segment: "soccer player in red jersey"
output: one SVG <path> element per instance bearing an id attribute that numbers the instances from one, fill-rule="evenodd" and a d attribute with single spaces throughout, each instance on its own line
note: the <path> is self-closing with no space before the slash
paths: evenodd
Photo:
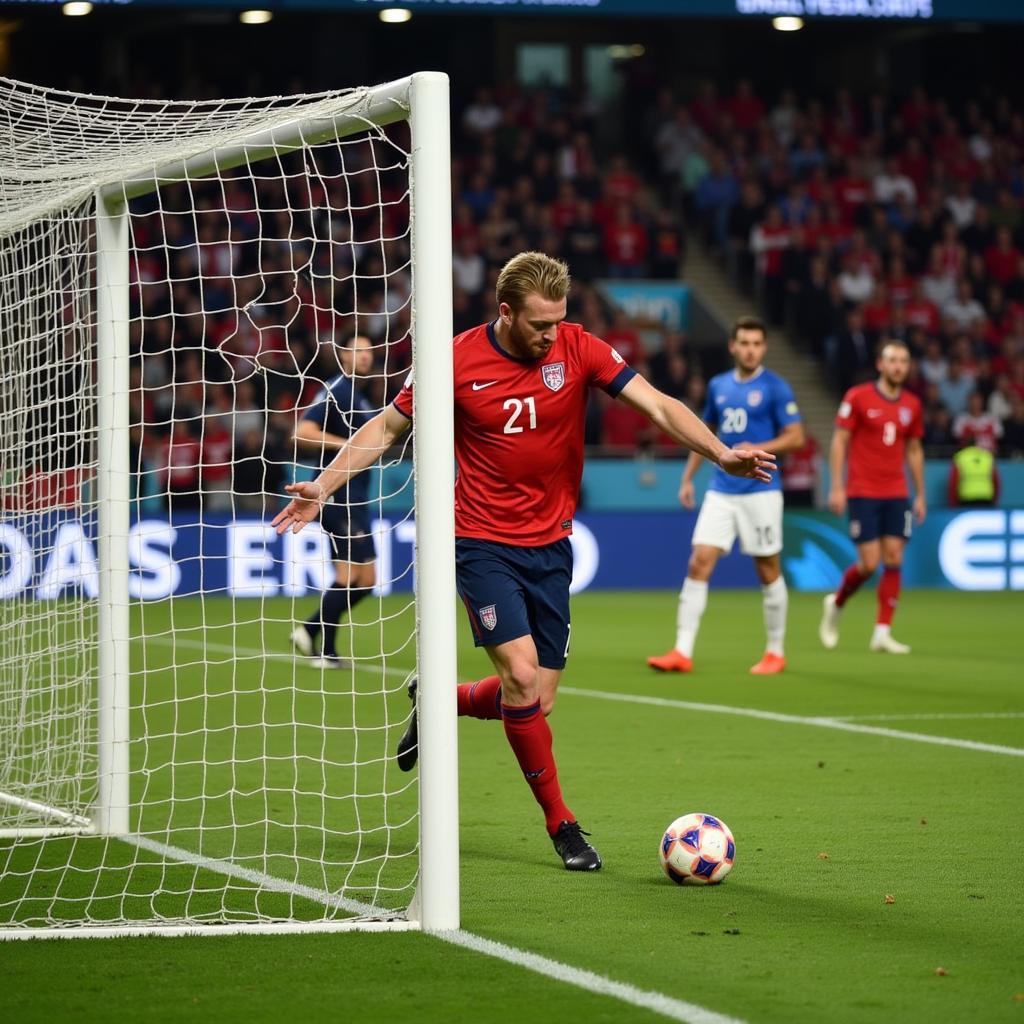
<path id="1" fill-rule="evenodd" d="M 840 404 L 830 451 L 831 486 L 827 505 L 836 514 L 849 513 L 850 536 L 857 545 L 858 561 L 847 568 L 837 591 L 826 596 L 819 634 L 823 646 L 832 650 L 838 642 L 840 616 L 845 603 L 882 563 L 883 569 L 878 588 L 878 614 L 869 647 L 871 651 L 905 654 L 911 649 L 891 637 L 891 624 L 900 592 L 903 551 L 914 521 L 923 522 L 925 515 L 923 432 L 921 402 L 903 387 L 910 369 L 910 352 L 902 342 L 890 341 L 884 345 L 877 360 L 878 380 L 849 388 Z M 909 468 L 916 496 L 910 505 L 904 462 Z M 844 487 L 844 465 L 850 464 Z"/>
<path id="2" fill-rule="evenodd" d="M 603 341 L 565 320 L 569 277 L 566 265 L 541 253 L 525 252 L 513 257 L 500 272 L 496 289 L 498 318 L 454 338 L 455 456 L 458 470 L 455 491 L 457 589 L 467 609 L 476 644 L 485 648 L 496 674 L 457 687 L 459 715 L 500 720 L 526 780 L 543 811 L 548 833 L 567 870 L 596 870 L 602 862 L 561 795 L 547 715 L 551 712 L 569 647 L 569 588 L 572 572 L 570 534 L 582 475 L 585 407 L 590 386 L 598 386 L 646 415 L 659 429 L 734 475 L 770 481 L 775 456 L 757 449 L 730 450 L 683 404 L 656 390 Z M 294 499 L 273 521 L 279 532 L 301 529 L 319 514 L 327 497 L 383 454 L 410 425 L 414 404 L 411 380 L 388 408 L 358 430 L 314 481 L 287 486 Z M 409 771 L 416 762 L 418 737 L 415 715 L 397 750 L 398 767 Z"/>

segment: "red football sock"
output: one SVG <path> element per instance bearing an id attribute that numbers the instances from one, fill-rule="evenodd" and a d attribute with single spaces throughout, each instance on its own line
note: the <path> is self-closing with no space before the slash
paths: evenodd
<path id="1" fill-rule="evenodd" d="M 505 733 L 535 798 L 543 810 L 548 833 L 553 835 L 563 821 L 576 821 L 575 816 L 563 801 L 552 748 L 552 733 L 538 703 L 522 708 L 501 703 L 501 709 Z"/>
<path id="2" fill-rule="evenodd" d="M 498 676 L 490 676 L 475 682 L 459 684 L 457 690 L 458 715 L 484 719 L 501 719 L 501 684 Z"/>
<path id="3" fill-rule="evenodd" d="M 878 602 L 877 624 L 890 626 L 898 603 L 901 585 L 901 567 L 884 567 L 877 590 Z"/>
<path id="4" fill-rule="evenodd" d="M 858 564 L 852 564 L 846 570 L 836 594 L 836 606 L 841 608 L 845 603 L 860 587 L 868 577 L 861 575 Z"/>

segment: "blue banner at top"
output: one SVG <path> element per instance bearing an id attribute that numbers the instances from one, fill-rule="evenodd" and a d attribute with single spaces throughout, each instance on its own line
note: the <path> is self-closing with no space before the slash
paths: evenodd
<path id="1" fill-rule="evenodd" d="M 275 9 L 327 9 L 371 12 L 399 6 L 416 12 L 445 14 L 536 15 L 568 16 L 579 15 L 738 18 L 768 18 L 778 16 L 795 16 L 814 21 L 845 19 L 884 21 L 917 21 L 944 20 L 1010 22 L 1024 21 L 1024 6 L 1017 0 L 276 0 Z M 170 6 L 243 8 L 250 5 L 243 0 L 93 0 L 115 6 Z M 59 3 L 63 0 L 37 0 L 42 3 Z M 0 0 L 22 3 L 26 0 Z"/>

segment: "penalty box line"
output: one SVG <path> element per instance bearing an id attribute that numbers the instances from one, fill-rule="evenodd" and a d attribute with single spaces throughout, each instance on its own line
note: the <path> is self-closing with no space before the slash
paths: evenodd
<path id="1" fill-rule="evenodd" d="M 627 694 L 569 687 L 559 687 L 559 693 L 617 702 L 631 703 L 699 712 L 747 717 L 767 721 L 816 727 L 955 748 L 1019 757 L 1024 757 L 1024 749 L 964 739 L 891 729 L 886 727 L 865 725 L 838 718 L 801 716 L 752 708 L 684 701 L 637 694 Z"/>
<path id="2" fill-rule="evenodd" d="M 426 933 L 429 937 L 479 953 L 595 994 L 611 998 L 685 1024 L 746 1024 L 742 1021 L 654 991 L 646 990 L 460 929 L 447 932 Z M 227 861 L 201 855 L 135 834 L 117 838 L 142 849 L 232 878 L 237 878 L 274 892 L 293 894 L 310 902 L 364 916 L 390 914 L 380 908 L 298 883 L 292 882 Z"/>

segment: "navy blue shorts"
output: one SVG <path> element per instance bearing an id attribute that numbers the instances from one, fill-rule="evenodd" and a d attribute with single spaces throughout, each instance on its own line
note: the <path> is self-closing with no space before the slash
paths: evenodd
<path id="1" fill-rule="evenodd" d="M 572 548 L 568 537 L 541 547 L 521 547 L 477 539 L 456 538 L 456 579 L 458 593 L 467 608 L 476 646 L 492 646 L 528 635 L 534 638 L 540 667 L 563 669 L 567 658 L 570 632 L 569 591 L 572 574 Z"/>
<path id="2" fill-rule="evenodd" d="M 356 563 L 367 563 L 375 561 L 376 554 L 367 516 L 344 505 L 329 503 L 324 505 L 321 515 L 321 523 L 330 540 L 333 560 L 338 561 Z"/>
<path id="3" fill-rule="evenodd" d="M 912 515 L 909 501 L 905 498 L 885 499 L 854 497 L 848 499 L 849 534 L 852 540 L 857 544 L 876 540 L 883 536 L 898 537 L 909 539 L 912 531 Z"/>

